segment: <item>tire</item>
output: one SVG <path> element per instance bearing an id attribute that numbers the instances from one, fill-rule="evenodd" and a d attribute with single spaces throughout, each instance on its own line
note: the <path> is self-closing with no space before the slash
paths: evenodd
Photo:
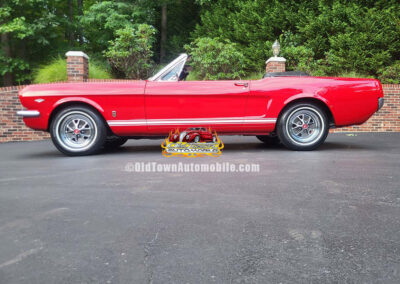
<path id="1" fill-rule="evenodd" d="M 325 140 L 329 131 L 329 125 L 326 113 L 317 105 L 313 103 L 297 103 L 284 110 L 278 122 L 277 129 L 277 133 L 280 140 L 284 146 L 292 150 L 301 151 L 307 151 L 317 149 Z"/>
<path id="2" fill-rule="evenodd" d="M 115 149 L 121 146 L 127 142 L 128 140 L 128 139 L 123 137 L 111 136 L 112 137 L 107 137 L 104 143 L 103 147 L 106 149 Z"/>
<path id="3" fill-rule="evenodd" d="M 256 136 L 258 139 L 267 145 L 274 146 L 276 146 L 280 144 L 280 140 L 279 140 L 278 136 L 264 135 L 260 136 Z"/>
<path id="4" fill-rule="evenodd" d="M 95 154 L 101 149 L 105 141 L 107 133 L 107 129 L 101 116 L 97 112 L 86 106 L 71 106 L 63 109 L 56 114 L 50 125 L 50 132 L 53 143 L 60 152 L 70 156 L 81 156 Z"/>

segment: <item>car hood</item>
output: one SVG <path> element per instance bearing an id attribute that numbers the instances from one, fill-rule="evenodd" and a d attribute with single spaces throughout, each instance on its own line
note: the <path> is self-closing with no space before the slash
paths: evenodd
<path id="1" fill-rule="evenodd" d="M 26 87 L 20 91 L 20 97 L 39 96 L 62 96 L 85 95 L 112 95 L 135 94 L 142 92 L 144 92 L 146 81 L 130 81 L 114 82 L 95 82 L 73 83 L 60 83 L 44 84 L 30 85 Z"/>

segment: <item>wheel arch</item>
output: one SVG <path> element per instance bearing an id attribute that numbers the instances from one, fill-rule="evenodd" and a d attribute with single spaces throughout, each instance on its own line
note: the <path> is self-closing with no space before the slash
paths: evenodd
<path id="1" fill-rule="evenodd" d="M 53 109 L 49 116 L 47 126 L 47 131 L 51 130 L 50 129 L 51 123 L 54 118 L 57 114 L 57 113 L 66 108 L 72 106 L 82 106 L 90 108 L 92 111 L 96 112 L 103 121 L 105 126 L 106 126 L 107 130 L 110 134 L 113 134 L 103 114 L 104 112 L 103 108 L 96 103 L 92 101 L 88 100 L 60 100 L 55 104 Z"/>
<path id="2" fill-rule="evenodd" d="M 277 123 L 280 119 L 280 118 L 286 109 L 290 107 L 295 104 L 302 103 L 312 103 L 318 105 L 326 114 L 328 118 L 330 127 L 334 127 L 335 125 L 335 120 L 332 112 L 327 103 L 320 99 L 312 97 L 306 97 L 304 98 L 298 98 L 290 101 L 286 103 L 279 113 L 277 120 Z"/>

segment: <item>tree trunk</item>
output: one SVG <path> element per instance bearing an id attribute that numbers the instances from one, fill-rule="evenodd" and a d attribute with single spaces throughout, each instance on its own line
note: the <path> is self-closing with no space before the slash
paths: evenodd
<path id="1" fill-rule="evenodd" d="M 72 0 L 68 0 L 69 14 L 69 16 L 68 14 L 70 28 L 69 29 L 69 43 L 71 47 L 74 43 L 74 36 L 73 25 L 74 21 L 73 20 L 74 13 L 73 8 L 73 4 Z"/>
<path id="2" fill-rule="evenodd" d="M 167 39 L 167 4 L 163 4 L 162 6 L 161 21 L 161 33 L 160 52 L 160 62 L 163 62 L 165 58 L 165 50 Z"/>
<path id="3" fill-rule="evenodd" d="M 77 0 L 78 15 L 81 16 L 83 16 L 83 0 Z M 82 45 L 83 43 L 82 27 L 81 26 L 79 22 L 78 23 L 78 34 L 79 44 Z"/>
<path id="4" fill-rule="evenodd" d="M 7 33 L 3 33 L 2 35 L 1 33 L 1 42 L 2 48 L 4 53 L 7 58 L 11 58 L 11 50 L 10 48 L 8 35 Z M 13 78 L 12 73 L 9 73 L 9 72 L 3 75 L 3 82 L 4 86 L 11 86 L 13 83 Z"/>

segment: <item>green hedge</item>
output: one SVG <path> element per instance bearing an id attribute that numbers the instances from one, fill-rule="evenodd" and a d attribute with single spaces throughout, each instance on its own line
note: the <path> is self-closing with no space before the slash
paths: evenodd
<path id="1" fill-rule="evenodd" d="M 54 82 L 67 81 L 67 70 L 66 59 L 60 57 L 55 59 L 48 64 L 40 67 L 34 70 L 34 77 L 33 82 L 37 84 L 42 83 L 49 83 Z M 108 69 L 100 63 L 93 62 L 89 62 L 89 79 L 111 79 L 112 76 Z"/>

